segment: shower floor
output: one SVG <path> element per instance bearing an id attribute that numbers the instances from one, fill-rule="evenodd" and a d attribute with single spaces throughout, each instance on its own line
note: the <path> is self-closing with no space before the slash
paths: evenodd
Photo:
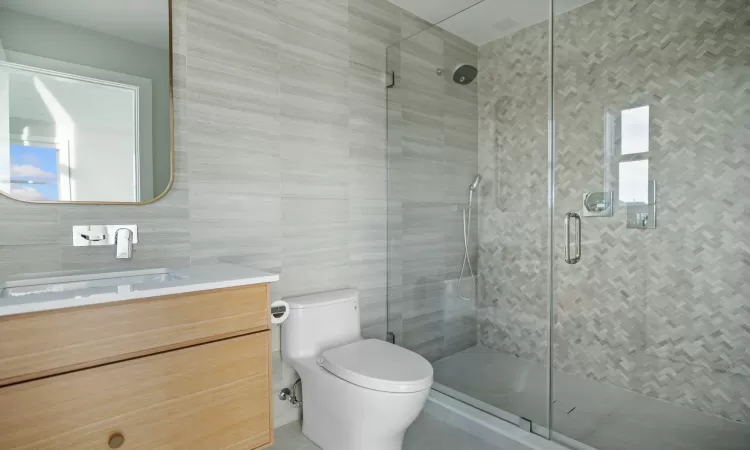
<path id="1" fill-rule="evenodd" d="M 734 422 L 583 378 L 556 371 L 553 425 L 555 431 L 586 445 L 601 450 L 746 450 L 750 447 L 750 426 Z M 476 346 L 442 359 L 433 364 L 435 372 L 435 389 L 500 417 L 506 412 L 523 417 L 546 428 L 546 367 L 525 361 L 508 354 Z"/>

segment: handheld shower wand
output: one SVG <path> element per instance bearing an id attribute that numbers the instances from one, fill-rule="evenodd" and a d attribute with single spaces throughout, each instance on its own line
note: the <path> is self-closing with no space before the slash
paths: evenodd
<path id="1" fill-rule="evenodd" d="M 470 210 L 472 206 L 473 194 L 476 190 L 477 189 L 482 178 L 481 175 L 477 174 L 474 180 L 469 187 L 469 208 Z"/>
<path id="2" fill-rule="evenodd" d="M 476 295 L 476 288 L 475 277 L 471 263 L 469 253 L 469 245 L 468 245 L 470 234 L 472 205 L 474 192 L 477 190 L 482 178 L 478 173 L 474 180 L 469 187 L 469 202 L 468 207 L 463 209 L 462 213 L 463 219 L 463 235 L 465 252 L 463 260 L 457 288 L 458 295 L 461 299 L 469 301 L 474 299 L 461 295 L 461 285 L 465 269 L 468 265 L 470 275 L 475 287 L 474 292 Z"/>
<path id="3" fill-rule="evenodd" d="M 476 190 L 477 189 L 482 178 L 480 174 L 477 174 L 474 180 L 470 186 L 469 188 L 470 192 L 470 194 Z"/>

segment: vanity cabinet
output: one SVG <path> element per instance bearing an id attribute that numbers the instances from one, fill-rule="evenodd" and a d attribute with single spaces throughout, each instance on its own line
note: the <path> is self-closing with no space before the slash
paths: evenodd
<path id="1" fill-rule="evenodd" d="M 241 287 L 2 317 L 0 323 L 0 449 L 226 449 L 257 449 L 272 444 L 270 341 L 267 284 Z"/>

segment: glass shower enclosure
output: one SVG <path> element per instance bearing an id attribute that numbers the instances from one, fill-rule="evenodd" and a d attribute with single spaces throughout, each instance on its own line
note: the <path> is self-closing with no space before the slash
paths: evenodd
<path id="1" fill-rule="evenodd" d="M 387 49 L 388 91 L 388 329 L 396 343 L 419 353 L 434 363 L 435 390 L 502 419 L 575 449 L 750 449 L 750 123 L 750 4 L 744 0 L 686 0 L 678 2 L 643 0 L 545 0 L 522 2 L 484 0 L 432 26 L 404 11 L 401 18 L 404 40 Z"/>

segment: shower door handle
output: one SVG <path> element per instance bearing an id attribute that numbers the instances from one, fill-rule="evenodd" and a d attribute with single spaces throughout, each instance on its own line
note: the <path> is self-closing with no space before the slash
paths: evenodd
<path id="1" fill-rule="evenodd" d="M 568 264 L 575 264 L 579 262 L 581 258 L 581 220 L 580 215 L 574 212 L 570 212 L 565 215 L 565 250 L 565 262 Z M 576 223 L 575 228 L 575 240 L 576 252 L 574 257 L 571 257 L 570 246 L 570 225 L 571 219 L 575 219 Z"/>

